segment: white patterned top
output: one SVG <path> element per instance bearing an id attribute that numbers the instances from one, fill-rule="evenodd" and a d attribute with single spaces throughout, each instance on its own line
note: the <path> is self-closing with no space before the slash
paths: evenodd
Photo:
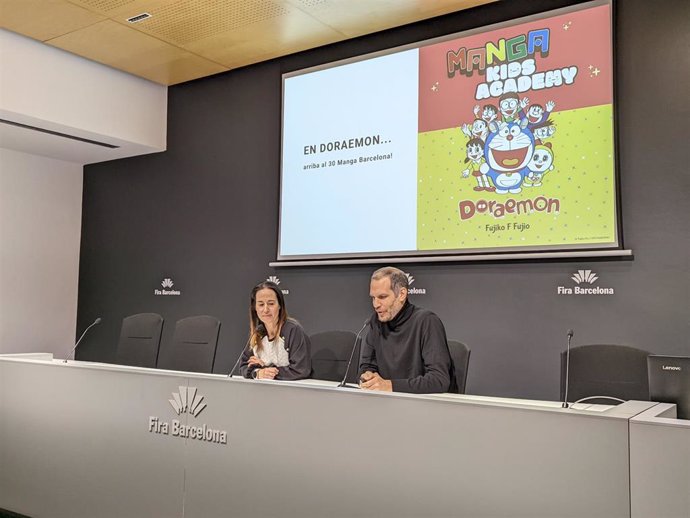
<path id="1" fill-rule="evenodd" d="M 258 352 L 254 349 L 254 355 L 258 357 L 263 362 L 265 366 L 285 367 L 289 365 L 289 356 L 287 351 L 285 348 L 285 342 L 284 337 L 279 336 L 272 341 L 269 341 L 267 336 L 264 336 L 262 340 L 262 347 Z"/>

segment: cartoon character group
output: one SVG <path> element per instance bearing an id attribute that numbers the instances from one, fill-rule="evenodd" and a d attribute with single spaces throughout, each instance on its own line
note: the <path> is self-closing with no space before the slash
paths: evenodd
<path id="1" fill-rule="evenodd" d="M 466 145 L 466 158 L 464 163 L 467 167 L 461 172 L 464 179 L 472 175 L 476 181 L 475 191 L 489 191 L 501 194 L 521 192 L 523 187 L 541 187 L 544 175 L 554 169 L 554 155 L 551 143 L 544 141 L 554 135 L 556 129 L 549 117 L 556 104 L 551 100 L 543 106 L 539 104 L 530 105 L 529 97 L 521 98 L 514 92 L 507 92 L 499 98 L 498 108 L 490 103 L 482 108 L 478 105 L 474 107 L 475 120 L 470 124 L 463 124 L 461 130 L 469 139 Z"/>

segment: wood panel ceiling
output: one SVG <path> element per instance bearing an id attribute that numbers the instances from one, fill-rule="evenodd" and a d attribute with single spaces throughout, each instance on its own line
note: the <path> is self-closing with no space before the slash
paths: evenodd
<path id="1" fill-rule="evenodd" d="M 0 27 L 32 38 L 73 53 L 164 85 L 173 85 L 277 57 L 492 2 L 497 0 L 0 0 Z M 143 13 L 151 15 L 135 24 L 126 20 Z"/>

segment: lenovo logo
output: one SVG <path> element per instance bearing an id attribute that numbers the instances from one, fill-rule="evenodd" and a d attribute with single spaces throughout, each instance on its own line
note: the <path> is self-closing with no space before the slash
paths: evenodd
<path id="1" fill-rule="evenodd" d="M 683 369 L 679 366 L 671 366 L 663 365 L 662 368 L 662 370 L 680 371 Z"/>

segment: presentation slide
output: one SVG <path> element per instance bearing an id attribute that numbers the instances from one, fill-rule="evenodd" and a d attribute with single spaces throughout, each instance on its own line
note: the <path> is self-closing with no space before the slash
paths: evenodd
<path id="1" fill-rule="evenodd" d="M 346 254 L 416 249 L 418 86 L 418 50 L 412 50 L 291 78 L 284 84 L 283 142 L 281 196 L 280 255 Z"/>
<path id="2" fill-rule="evenodd" d="M 278 259 L 440 254 L 618 247 L 610 4 L 595 5 L 460 36 L 412 49 L 284 77 L 280 228 Z"/>

